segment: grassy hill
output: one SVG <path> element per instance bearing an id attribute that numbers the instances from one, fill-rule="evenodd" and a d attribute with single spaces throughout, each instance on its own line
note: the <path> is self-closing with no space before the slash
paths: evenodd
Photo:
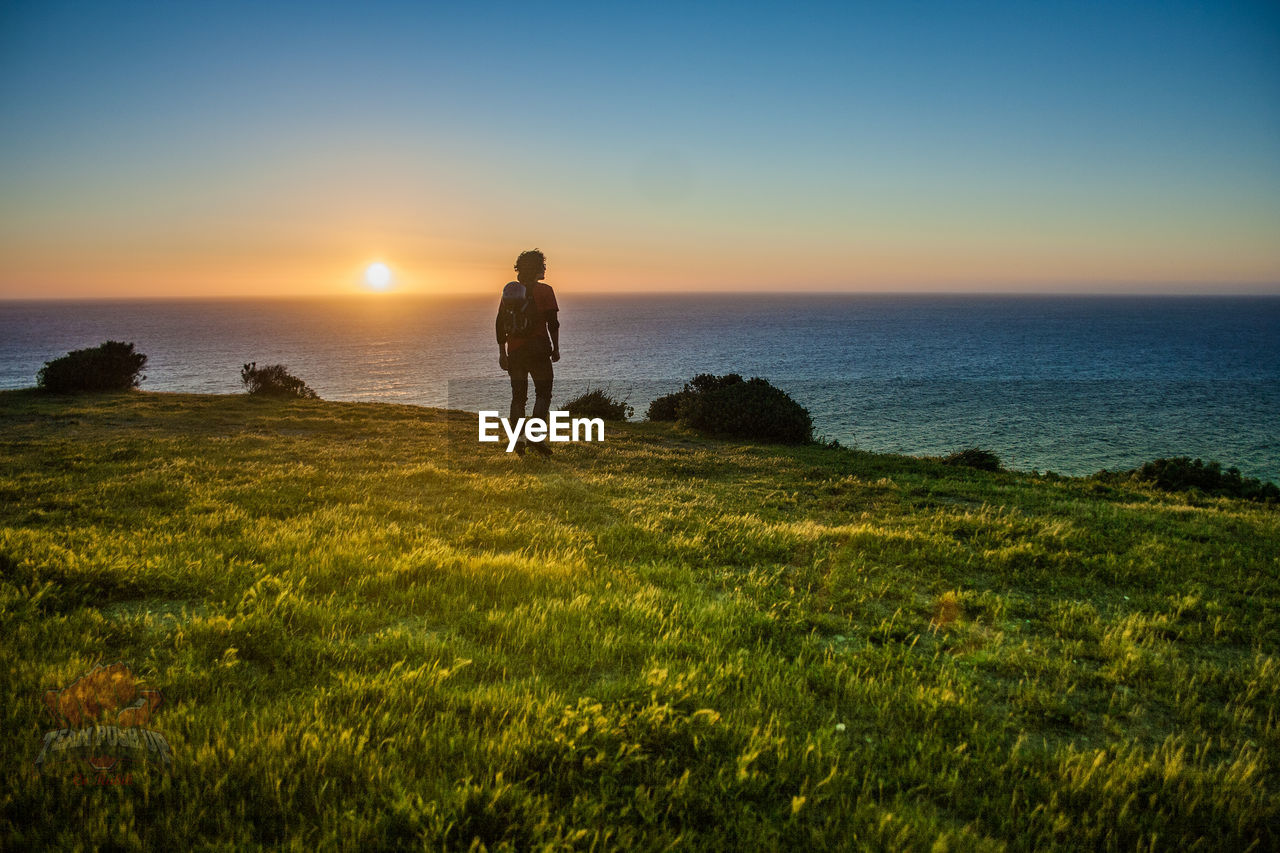
<path id="1" fill-rule="evenodd" d="M 611 426 L 604 444 L 560 447 L 552 460 L 520 459 L 474 441 L 474 416 L 403 406 L 141 393 L 79 398 L 0 393 L 0 743 L 9 762 L 0 800 L 0 847 L 358 849 L 536 849 L 1277 849 L 1280 835 L 1280 510 L 1243 502 L 1141 492 L 1084 480 L 960 469 L 922 460 L 821 447 L 790 448 L 711 442 L 657 424 Z M 54 718 L 40 697 L 118 659 L 164 696 L 148 727 L 163 734 L 175 753 L 171 773 L 136 768 L 126 784 L 101 784 L 33 766 Z"/>

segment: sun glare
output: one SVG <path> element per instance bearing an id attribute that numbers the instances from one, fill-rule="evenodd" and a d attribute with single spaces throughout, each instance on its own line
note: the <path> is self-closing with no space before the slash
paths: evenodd
<path id="1" fill-rule="evenodd" d="M 376 262 L 369 265 L 366 270 L 364 277 L 366 285 L 371 289 L 377 291 L 384 291 L 388 289 L 392 282 L 392 274 L 390 268 L 385 264 L 380 262 Z"/>

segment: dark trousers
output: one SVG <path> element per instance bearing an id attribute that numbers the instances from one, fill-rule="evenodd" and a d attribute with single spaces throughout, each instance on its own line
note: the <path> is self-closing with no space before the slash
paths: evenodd
<path id="1" fill-rule="evenodd" d="M 552 390 L 553 372 L 550 353 L 527 346 L 508 356 L 508 370 L 511 382 L 512 396 L 509 417 L 513 425 L 517 419 L 525 416 L 528 392 L 528 380 L 532 375 L 535 391 L 535 399 L 532 417 L 548 420 Z"/>

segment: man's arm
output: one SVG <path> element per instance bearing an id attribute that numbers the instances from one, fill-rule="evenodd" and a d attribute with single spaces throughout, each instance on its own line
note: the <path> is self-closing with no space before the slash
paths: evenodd
<path id="1" fill-rule="evenodd" d="M 499 365 L 502 370 L 506 370 L 508 366 L 508 358 L 506 350 L 506 336 L 503 328 L 501 310 L 500 309 L 495 320 L 495 331 L 497 343 L 499 351 Z"/>
<path id="2" fill-rule="evenodd" d="M 558 310 L 552 309 L 546 313 L 547 325 L 552 345 L 552 349 L 551 358 L 554 363 L 560 359 L 559 345 L 559 331 Z"/>

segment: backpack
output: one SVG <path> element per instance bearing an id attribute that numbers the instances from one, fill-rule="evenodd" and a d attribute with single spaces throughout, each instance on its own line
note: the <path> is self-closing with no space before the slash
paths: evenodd
<path id="1" fill-rule="evenodd" d="M 499 313 L 500 322 L 505 337 L 523 337 L 529 335 L 533 328 L 536 309 L 534 300 L 526 287 L 518 281 L 511 281 L 504 288 Z"/>

